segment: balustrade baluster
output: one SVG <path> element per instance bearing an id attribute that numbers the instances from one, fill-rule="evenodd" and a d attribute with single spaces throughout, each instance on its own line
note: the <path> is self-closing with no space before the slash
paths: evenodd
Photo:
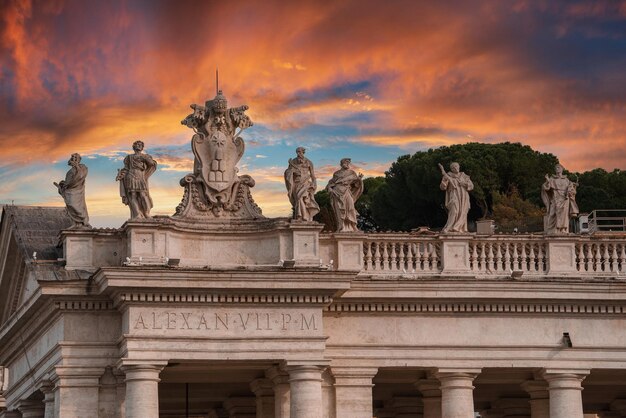
<path id="1" fill-rule="evenodd" d="M 496 242 L 495 244 L 497 249 L 495 256 L 494 269 L 494 271 L 502 271 L 503 269 L 501 264 L 502 262 L 502 253 L 501 248 L 502 246 L 500 242 Z"/>
<path id="2" fill-rule="evenodd" d="M 437 271 L 439 271 L 439 261 L 440 257 L 439 256 L 437 244 L 432 244 L 432 270 Z"/>
<path id="3" fill-rule="evenodd" d="M 389 262 L 388 243 L 383 241 L 382 246 L 383 244 L 382 263 L 382 269 L 385 270 L 389 270 L 390 266 L 389 267 Z"/>
<path id="4" fill-rule="evenodd" d="M 519 264 L 519 257 L 518 246 L 517 242 L 515 242 L 511 245 L 513 245 L 513 258 L 512 256 L 513 261 L 513 265 L 512 270 L 518 270 L 520 269 Z"/>
<path id="5" fill-rule="evenodd" d="M 373 244 L 374 243 L 370 242 L 366 241 L 365 244 L 365 270 L 371 270 L 373 269 L 372 262 L 372 253 L 371 248 Z"/>
<path id="6" fill-rule="evenodd" d="M 390 243 L 391 250 L 389 266 L 390 267 L 390 271 L 397 271 L 398 269 L 397 262 L 397 258 L 396 247 L 397 243 L 393 242 Z"/>
<path id="7" fill-rule="evenodd" d="M 415 272 L 415 268 L 413 254 L 413 248 L 414 244 L 410 241 L 407 245 L 406 261 L 407 267 L 407 272 L 412 273 L 410 272 Z"/>
<path id="8" fill-rule="evenodd" d="M 529 260 L 530 258 L 529 268 L 529 272 L 530 272 L 534 273 L 538 271 L 538 265 L 535 250 L 536 243 L 532 242 L 530 244 L 529 242 L 530 251 Z"/>
<path id="9" fill-rule="evenodd" d="M 478 259 L 477 250 L 478 244 L 473 242 L 470 242 L 470 269 L 473 271 L 478 271 Z"/>
<path id="10" fill-rule="evenodd" d="M 422 242 L 418 242 L 416 243 L 415 252 L 415 259 L 416 271 L 421 271 L 423 270 L 422 263 Z"/>
<path id="11" fill-rule="evenodd" d="M 380 247 L 381 243 L 374 243 L 375 247 L 374 262 L 374 269 L 376 270 L 380 270 L 382 269 L 381 264 L 381 256 Z"/>
<path id="12" fill-rule="evenodd" d="M 584 259 L 583 244 L 576 244 L 575 248 L 576 256 L 576 260 L 577 270 L 580 271 L 586 270 L 584 263 Z"/>
<path id="13" fill-rule="evenodd" d="M 622 273 L 626 271 L 626 244 L 622 242 L 621 246 L 621 250 L 619 254 L 619 260 L 620 270 Z"/>
<path id="14" fill-rule="evenodd" d="M 592 249 L 592 245 L 591 243 L 587 243 L 586 245 L 585 243 L 586 250 L 586 254 L 585 258 L 586 268 L 587 271 L 593 271 L 594 269 L 593 260 Z"/>
<path id="15" fill-rule="evenodd" d="M 510 244 L 508 243 L 504 243 L 504 271 L 506 272 L 513 269 L 512 268 L 510 264 L 511 255 L 510 257 Z"/>
<path id="16" fill-rule="evenodd" d="M 429 263 L 428 256 L 429 258 L 428 250 L 429 252 L 428 243 L 424 242 L 423 245 L 423 249 L 421 254 L 422 270 L 427 271 L 429 270 Z"/>
<path id="17" fill-rule="evenodd" d="M 404 247 L 405 249 L 405 244 L 402 242 L 398 242 L 398 262 L 399 270 L 407 270 L 407 268 L 405 264 L 405 252 Z"/>
<path id="18" fill-rule="evenodd" d="M 603 266 L 602 265 L 600 246 L 599 244 L 595 244 L 594 247 L 595 247 L 594 258 L 594 271 L 601 271 Z"/>
<path id="19" fill-rule="evenodd" d="M 479 263 L 479 271 L 484 273 L 485 269 L 485 262 L 486 258 L 485 247 L 486 246 L 485 242 L 481 242 L 480 244 Z"/>
<path id="20" fill-rule="evenodd" d="M 610 271 L 614 273 L 618 271 L 617 252 L 616 248 L 616 244 L 612 244 L 611 247 Z"/>
<path id="21" fill-rule="evenodd" d="M 610 263 L 609 254 L 608 243 L 606 243 L 602 245 L 602 251 L 603 249 L 602 256 L 602 271 L 610 271 Z"/>
<path id="22" fill-rule="evenodd" d="M 488 273 L 492 273 L 493 271 L 493 264 L 494 256 L 493 247 L 496 243 L 488 243 L 488 248 L 486 260 L 486 272 Z"/>

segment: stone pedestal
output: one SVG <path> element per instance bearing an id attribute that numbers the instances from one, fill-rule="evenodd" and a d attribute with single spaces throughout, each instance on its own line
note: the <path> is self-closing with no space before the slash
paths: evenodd
<path id="1" fill-rule="evenodd" d="M 165 364 L 137 364 L 135 365 L 125 365 L 121 367 L 125 374 L 126 389 L 125 404 L 126 418 L 159 418 L 158 387 L 160 370 L 161 371 Z"/>
<path id="2" fill-rule="evenodd" d="M 548 382 L 548 386 L 550 399 L 550 418 L 583 418 L 582 393 L 582 382 L 589 372 L 588 370 L 583 371 L 577 370 L 546 370 L 543 374 L 544 379 Z"/>
<path id="3" fill-rule="evenodd" d="M 530 396 L 531 418 L 550 418 L 550 407 L 548 385 L 545 381 L 537 380 L 532 380 L 523 383 L 521 386 Z"/>
<path id="4" fill-rule="evenodd" d="M 549 275 L 567 275 L 577 272 L 575 243 L 572 238 L 566 237 L 550 236 L 547 248 L 548 272 Z"/>
<path id="5" fill-rule="evenodd" d="M 290 392 L 289 375 L 277 367 L 272 367 L 266 371 L 266 377 L 272 381 L 274 393 L 274 409 L 276 418 L 290 418 Z"/>
<path id="6" fill-rule="evenodd" d="M 336 266 L 336 270 L 353 271 L 359 271 L 363 269 L 363 248 L 364 234 L 361 232 L 346 232 L 342 233 L 334 233 L 333 236 L 336 242 L 336 255 L 337 253 Z"/>
<path id="7" fill-rule="evenodd" d="M 287 365 L 285 368 L 289 375 L 290 391 L 290 418 L 322 418 L 321 404 L 322 405 L 321 377 L 324 367 L 313 365 L 305 364 L 303 365 Z"/>
<path id="8" fill-rule="evenodd" d="M 441 385 L 440 387 L 442 396 L 441 409 L 441 414 L 442 418 L 474 418 L 473 388 L 474 390 L 473 381 L 479 373 L 481 369 L 441 369 L 435 374 Z"/>
<path id="9" fill-rule="evenodd" d="M 335 380 L 335 394 L 336 416 L 343 418 L 357 418 L 373 416 L 372 380 L 378 371 L 378 368 L 359 368 L 337 367 L 330 367 Z"/>
<path id="10" fill-rule="evenodd" d="M 275 406 L 273 384 L 270 379 L 255 379 L 250 386 L 252 391 L 256 397 L 256 418 L 275 418 Z"/>
<path id="11" fill-rule="evenodd" d="M 469 241 L 470 236 L 463 234 L 459 235 L 445 234 L 441 235 L 442 246 L 441 257 L 442 269 L 442 273 L 447 274 L 455 274 L 470 273 Z"/>
<path id="12" fill-rule="evenodd" d="M 440 382 L 433 378 L 419 380 L 415 385 L 422 395 L 423 411 L 424 418 L 441 418 L 442 414 L 441 407 L 441 397 Z"/>

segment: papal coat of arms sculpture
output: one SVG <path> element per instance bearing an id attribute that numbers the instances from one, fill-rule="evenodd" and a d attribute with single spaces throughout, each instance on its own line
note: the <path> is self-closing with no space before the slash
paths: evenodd
<path id="1" fill-rule="evenodd" d="M 182 201 L 176 209 L 175 218 L 212 219 L 254 219 L 263 218 L 261 210 L 254 202 L 249 190 L 256 182 L 248 175 L 239 175 L 237 165 L 244 153 L 245 145 L 240 133 L 254 124 L 245 113 L 249 106 L 244 105 L 228 109 L 226 98 L 220 89 L 214 99 L 206 101 L 205 106 L 192 104 L 193 113 L 189 114 L 181 123 L 194 130 L 191 145 L 194 156 L 194 172 L 186 175 L 180 182 L 185 189 Z"/>

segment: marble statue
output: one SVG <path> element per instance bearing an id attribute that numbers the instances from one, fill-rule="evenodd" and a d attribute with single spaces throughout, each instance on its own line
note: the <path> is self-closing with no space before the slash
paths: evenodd
<path id="1" fill-rule="evenodd" d="M 297 157 L 287 161 L 289 165 L 284 174 L 285 182 L 289 197 L 293 210 L 293 219 L 305 221 L 312 221 L 314 216 L 319 213 L 320 208 L 314 198 L 317 185 L 312 162 L 304 156 L 305 152 L 305 148 L 299 146 L 296 150 Z"/>
<path id="2" fill-rule="evenodd" d="M 563 168 L 559 163 L 555 167 L 556 175 L 545 175 L 546 180 L 542 186 L 541 197 L 547 209 L 544 228 L 547 233 L 551 233 L 564 234 L 569 232 L 569 224 L 570 218 L 578 216 L 579 210 L 575 200 L 576 190 L 578 183 L 571 182 L 563 173 Z"/>
<path id="3" fill-rule="evenodd" d="M 83 164 L 81 164 L 81 156 L 77 153 L 73 153 L 67 164 L 71 167 L 66 174 L 65 180 L 58 182 L 60 183 L 52 182 L 57 188 L 59 193 L 63 198 L 65 202 L 68 215 L 72 220 L 75 228 L 90 228 L 89 219 L 85 198 L 85 182 L 88 172 L 88 168 Z"/>
<path id="4" fill-rule="evenodd" d="M 326 189 L 330 196 L 331 205 L 337 222 L 337 232 L 352 232 L 357 231 L 357 212 L 355 208 L 355 203 L 361 195 L 363 191 L 363 174 L 358 174 L 350 168 L 351 158 L 343 158 L 340 162 L 341 169 L 336 171 L 326 187 Z"/>
<path id="5" fill-rule="evenodd" d="M 442 165 L 438 164 L 442 174 L 442 179 L 440 184 L 440 188 L 446 191 L 445 204 L 448 216 L 447 221 L 441 232 L 468 232 L 467 225 L 467 217 L 470 207 L 470 202 L 469 191 L 473 190 L 473 183 L 468 175 L 460 171 L 460 164 L 453 161 L 450 165 L 450 172 L 446 172 Z"/>
<path id="6" fill-rule="evenodd" d="M 238 175 L 237 165 L 244 153 L 245 145 L 240 135 L 246 129 L 254 125 L 245 112 L 249 107 L 245 105 L 234 108 L 228 108 L 226 98 L 220 89 L 214 99 L 206 101 L 205 105 L 191 104 L 193 112 L 180 122 L 195 131 L 190 144 L 194 155 L 194 170 L 180 181 L 185 190 L 181 204 L 177 207 L 175 216 L 181 218 L 263 218 L 261 211 L 252 199 L 249 188 L 254 186 L 254 181 L 249 175 Z"/>
<path id="7" fill-rule="evenodd" d="M 126 156 L 124 160 L 124 167 L 118 173 L 116 180 L 120 182 L 120 195 L 124 204 L 129 206 L 130 210 L 130 219 L 133 220 L 151 218 L 150 214 L 153 204 L 149 191 L 148 178 L 156 171 L 157 163 L 149 154 L 143 152 L 144 147 L 144 143 L 138 140 L 134 142 L 132 146 L 134 153 Z"/>

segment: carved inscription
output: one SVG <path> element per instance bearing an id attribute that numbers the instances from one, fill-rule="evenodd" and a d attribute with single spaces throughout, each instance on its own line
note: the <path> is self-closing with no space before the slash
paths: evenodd
<path id="1" fill-rule="evenodd" d="M 244 309 L 240 310 L 182 309 L 154 309 L 138 308 L 131 311 L 129 319 L 130 333 L 156 332 L 164 334 L 196 334 L 200 333 L 210 335 L 222 334 L 227 335 L 244 335 L 255 334 L 270 335 L 277 334 L 281 335 L 318 334 L 321 330 L 321 312 L 314 310 L 264 310 Z"/>

